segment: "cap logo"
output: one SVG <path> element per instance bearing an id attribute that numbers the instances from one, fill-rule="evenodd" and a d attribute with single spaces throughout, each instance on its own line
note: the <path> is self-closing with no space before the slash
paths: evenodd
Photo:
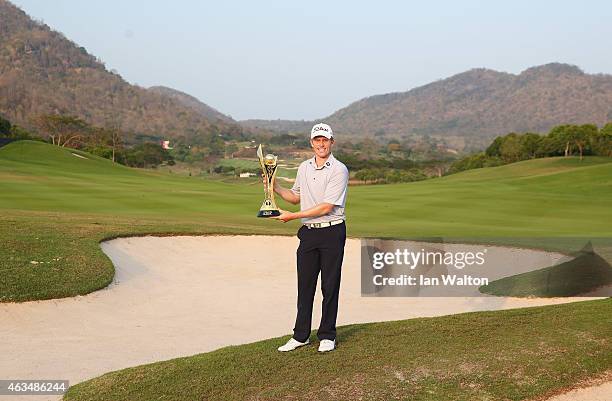
<path id="1" fill-rule="evenodd" d="M 319 123 L 312 127 L 310 134 L 311 139 L 313 139 L 318 136 L 324 136 L 329 139 L 331 140 L 333 137 L 333 132 L 331 128 L 331 127 L 326 124 L 322 123 Z"/>

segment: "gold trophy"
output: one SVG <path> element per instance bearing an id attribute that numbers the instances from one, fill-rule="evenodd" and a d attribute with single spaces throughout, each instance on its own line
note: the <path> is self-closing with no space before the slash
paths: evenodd
<path id="1" fill-rule="evenodd" d="M 278 216 L 281 214 L 274 200 L 274 182 L 277 169 L 277 156 L 268 153 L 264 158 L 262 150 L 262 145 L 260 144 L 258 148 L 257 153 L 263 171 L 264 183 L 264 190 L 265 198 L 257 216 L 266 218 Z"/>

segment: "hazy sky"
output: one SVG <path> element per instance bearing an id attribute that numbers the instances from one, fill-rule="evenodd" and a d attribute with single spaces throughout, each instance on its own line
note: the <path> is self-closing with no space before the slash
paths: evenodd
<path id="1" fill-rule="evenodd" d="M 417 1 L 279 1 L 115 0 L 93 1 L 63 0 L 11 0 L 34 18 L 42 20 L 101 59 L 109 69 L 115 69 L 128 81 L 142 86 L 165 85 L 188 93 L 236 119 L 258 118 L 309 119 L 326 116 L 358 99 L 371 95 L 407 90 L 478 66 L 516 74 L 529 67 L 555 61 L 576 64 L 588 73 L 612 73 L 610 50 L 612 2 L 600 1 Z"/>

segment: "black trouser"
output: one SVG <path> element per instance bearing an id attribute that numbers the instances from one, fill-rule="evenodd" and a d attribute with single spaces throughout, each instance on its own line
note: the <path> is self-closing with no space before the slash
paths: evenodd
<path id="1" fill-rule="evenodd" d="M 323 296 L 321 320 L 317 334 L 319 340 L 325 339 L 334 340 L 336 336 L 336 323 L 342 264 L 346 237 L 346 226 L 344 222 L 330 227 L 309 229 L 303 225 L 298 232 L 300 243 L 297 252 L 297 265 L 298 287 L 297 314 L 293 338 L 303 343 L 310 336 L 313 304 L 319 272 L 321 272 L 321 288 Z"/>

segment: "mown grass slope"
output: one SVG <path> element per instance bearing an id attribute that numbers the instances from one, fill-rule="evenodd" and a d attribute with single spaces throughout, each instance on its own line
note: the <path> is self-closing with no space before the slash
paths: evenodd
<path id="1" fill-rule="evenodd" d="M 339 347 L 331 353 L 319 355 L 312 344 L 288 354 L 276 352 L 276 347 L 289 337 L 224 348 L 212 352 L 121 370 L 72 386 L 64 400 L 110 401 L 271 400 L 345 401 L 350 400 L 472 401 L 479 400 L 525 400 L 552 393 L 559 389 L 572 386 L 576 381 L 593 377 L 612 368 L 612 299 L 553 306 L 490 312 L 469 313 L 443 317 L 343 326 L 338 331 Z"/>

